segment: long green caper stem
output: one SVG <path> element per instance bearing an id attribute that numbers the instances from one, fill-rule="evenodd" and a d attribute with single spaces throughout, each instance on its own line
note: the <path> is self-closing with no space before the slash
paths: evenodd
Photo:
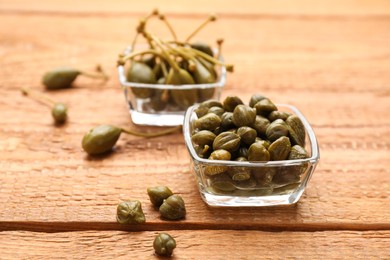
<path id="1" fill-rule="evenodd" d="M 23 94 L 24 95 L 28 96 L 45 105 L 51 108 L 56 104 L 56 102 L 48 97 L 45 96 L 41 94 L 35 93 L 30 89 L 28 88 L 22 87 L 20 89 Z"/>
<path id="2" fill-rule="evenodd" d="M 221 57 L 222 51 L 222 44 L 223 46 L 224 39 L 220 38 L 221 39 L 217 39 L 218 51 L 218 57 Z"/>
<path id="3" fill-rule="evenodd" d="M 156 137 L 166 135 L 177 131 L 181 129 L 183 127 L 180 125 L 178 126 L 164 130 L 158 132 L 150 133 L 138 132 L 133 130 L 122 128 L 122 132 L 124 132 L 124 133 L 136 136 L 149 138 L 154 137 Z"/>
<path id="4" fill-rule="evenodd" d="M 107 81 L 109 78 L 107 74 L 101 69 L 100 65 L 98 65 L 97 69 L 97 73 L 95 73 L 84 71 L 80 71 L 80 75 L 81 74 L 87 77 L 93 78 L 104 79 L 102 80 Z"/>
<path id="5" fill-rule="evenodd" d="M 173 61 L 166 49 L 164 47 L 159 38 L 153 35 L 149 34 L 147 36 L 151 38 L 157 45 L 161 50 L 162 52 L 165 57 L 165 59 L 173 69 L 177 71 L 181 69 L 180 68 L 175 61 Z"/>
<path id="6" fill-rule="evenodd" d="M 159 19 L 163 21 L 166 25 L 172 35 L 173 38 L 175 42 L 176 40 L 177 42 L 177 36 L 173 28 L 169 22 L 166 18 L 164 14 L 160 14 L 159 17 Z"/>
<path id="7" fill-rule="evenodd" d="M 202 29 L 206 26 L 209 22 L 214 21 L 216 20 L 216 16 L 213 14 L 211 15 L 197 28 L 186 38 L 185 42 L 189 42 L 189 40 L 193 37 Z"/>
<path id="8" fill-rule="evenodd" d="M 137 32 L 134 38 L 131 46 L 132 50 L 133 51 L 134 51 L 137 40 L 139 35 L 143 33 L 145 29 L 145 27 L 147 22 L 152 16 L 159 15 L 159 13 L 158 9 L 154 9 L 153 11 L 144 18 L 140 19 L 139 25 L 137 26 L 136 30 Z"/>
<path id="9" fill-rule="evenodd" d="M 161 60 L 160 62 L 162 71 L 165 78 L 167 78 L 168 74 L 168 70 L 165 63 L 163 63 L 165 62 Z"/>
<path id="10" fill-rule="evenodd" d="M 203 52 L 193 48 L 187 48 L 179 47 L 186 51 L 192 52 L 210 62 L 213 64 L 222 65 L 220 66 L 225 66 L 228 71 L 231 72 L 233 71 L 234 67 L 232 64 L 225 64 L 225 63 L 218 60 L 214 58 Z"/>
<path id="11" fill-rule="evenodd" d="M 157 51 L 153 49 L 147 49 L 149 50 L 145 50 L 137 52 L 132 52 L 132 53 L 125 56 L 119 58 L 118 63 L 122 65 L 128 60 L 133 58 L 137 56 L 148 54 L 152 54 L 159 57 L 164 60 L 166 60 L 165 56 L 160 53 Z"/>

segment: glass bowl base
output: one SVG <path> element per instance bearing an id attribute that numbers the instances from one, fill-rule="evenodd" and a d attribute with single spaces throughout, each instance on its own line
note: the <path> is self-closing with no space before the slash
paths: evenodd
<path id="1" fill-rule="evenodd" d="M 300 198 L 304 190 L 304 189 L 296 191 L 292 193 L 288 194 L 277 195 L 257 196 L 240 196 L 222 195 L 218 195 L 210 193 L 203 189 L 199 189 L 202 198 L 209 206 L 232 207 L 241 207 L 245 206 L 250 207 L 266 206 L 289 205 L 295 204 Z"/>
<path id="2" fill-rule="evenodd" d="M 133 123 L 139 125 L 161 126 L 175 126 L 182 125 L 184 117 L 183 113 L 178 112 L 177 114 L 173 113 L 167 114 L 154 114 L 138 112 L 130 109 L 131 118 Z"/>

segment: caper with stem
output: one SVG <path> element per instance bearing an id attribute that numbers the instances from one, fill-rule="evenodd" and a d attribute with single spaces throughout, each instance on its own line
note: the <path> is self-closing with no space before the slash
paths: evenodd
<path id="1" fill-rule="evenodd" d="M 110 125 L 100 125 L 93 128 L 88 132 L 84 136 L 82 140 L 82 149 L 90 155 L 96 155 L 105 153 L 109 151 L 114 147 L 120 136 L 122 132 L 131 135 L 148 138 L 156 137 L 166 135 L 177 131 L 181 129 L 181 125 L 156 132 L 152 133 L 138 132 L 130 129 L 122 128 Z"/>
<path id="2" fill-rule="evenodd" d="M 108 80 L 108 76 L 102 69 L 100 65 L 97 65 L 95 73 L 84 71 L 69 67 L 59 67 L 51 70 L 47 72 L 43 75 L 42 82 L 46 89 L 50 90 L 54 90 L 67 88 L 71 87 L 73 83 L 79 75 L 81 75 L 92 78 L 103 79 L 104 81 Z"/>
<path id="3" fill-rule="evenodd" d="M 27 88 L 24 87 L 20 89 L 24 95 L 29 96 L 43 104 L 51 108 L 51 113 L 53 118 L 56 125 L 60 125 L 65 123 L 67 119 L 67 107 L 65 104 L 56 102 L 50 98 L 41 94 L 34 92 Z"/>

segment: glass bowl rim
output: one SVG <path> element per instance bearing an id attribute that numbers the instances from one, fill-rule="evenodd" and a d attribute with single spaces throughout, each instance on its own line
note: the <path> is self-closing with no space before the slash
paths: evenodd
<path id="1" fill-rule="evenodd" d="M 307 120 L 299 110 L 295 106 L 286 104 L 274 104 L 279 108 L 285 107 L 289 109 L 295 113 L 301 120 L 304 126 L 306 131 L 309 138 L 311 149 L 311 157 L 305 159 L 285 160 L 274 161 L 260 162 L 248 162 L 250 161 L 243 162 L 223 160 L 212 160 L 201 158 L 198 156 L 192 144 L 190 132 L 190 119 L 193 114 L 195 110 L 200 104 L 191 106 L 187 109 L 184 116 L 183 131 L 184 138 L 187 149 L 189 152 L 192 159 L 201 163 L 206 164 L 218 166 L 228 166 L 253 167 L 266 167 L 285 166 L 289 166 L 300 165 L 304 163 L 308 163 L 315 164 L 319 161 L 320 157 L 319 148 L 315 134 L 311 126 Z"/>
<path id="2" fill-rule="evenodd" d="M 131 82 L 127 81 L 125 74 L 125 66 L 121 64 L 117 66 L 118 73 L 120 84 L 124 87 L 148 88 L 163 89 L 170 89 L 179 90 L 197 89 L 220 88 L 224 87 L 226 83 L 226 76 L 227 72 L 225 66 L 218 66 L 220 69 L 220 74 L 219 79 L 216 83 L 198 84 L 175 85 L 163 84 L 150 84 Z M 132 49 L 129 45 L 123 52 L 122 54 L 125 55 L 131 52 Z M 224 60 L 222 56 L 218 56 L 218 59 L 223 62 Z M 218 49 L 214 49 L 214 51 L 216 50 Z"/>

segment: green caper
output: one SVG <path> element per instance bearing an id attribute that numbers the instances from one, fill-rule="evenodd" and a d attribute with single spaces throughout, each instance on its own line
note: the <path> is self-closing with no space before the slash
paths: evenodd
<path id="1" fill-rule="evenodd" d="M 208 107 L 199 107 L 201 106 L 198 107 L 194 110 L 198 118 L 200 118 L 207 114 L 209 109 Z"/>
<path id="2" fill-rule="evenodd" d="M 263 98 L 265 99 L 262 99 L 255 104 L 254 107 L 256 110 L 256 114 L 266 116 L 273 111 L 277 110 L 277 108 L 273 102 L 267 98 Z"/>
<path id="3" fill-rule="evenodd" d="M 257 185 L 262 188 L 265 187 L 270 187 L 272 183 L 273 176 L 276 174 L 275 167 L 264 167 L 260 168 L 256 168 L 251 171 L 252 175 L 256 180 L 257 181 Z"/>
<path id="4" fill-rule="evenodd" d="M 220 150 L 216 150 L 211 153 L 208 159 L 211 160 L 230 160 L 231 158 L 231 153 L 225 150 L 221 149 Z M 204 170 L 205 174 L 210 176 L 220 174 L 227 170 L 227 166 L 213 165 L 207 165 Z"/>
<path id="5" fill-rule="evenodd" d="M 169 97 L 169 92 L 170 91 L 166 90 L 155 89 L 150 99 L 150 105 L 153 110 L 157 111 L 161 111 L 165 109 L 168 103 Z"/>
<path id="6" fill-rule="evenodd" d="M 173 252 L 173 251 L 176 247 L 176 242 L 174 238 L 168 234 L 166 233 L 159 233 L 154 240 L 153 244 L 153 248 L 154 248 L 156 254 L 162 256 L 171 256 Z"/>
<path id="7" fill-rule="evenodd" d="M 61 124 L 65 123 L 65 122 L 67 118 L 67 108 L 65 104 L 61 103 L 56 103 L 52 109 L 52 115 L 54 119 L 56 124 Z"/>
<path id="8" fill-rule="evenodd" d="M 234 160 L 237 160 L 239 158 L 243 158 L 247 159 L 248 157 L 248 148 L 244 146 L 241 146 L 238 150 L 237 155 L 239 156 Z"/>
<path id="9" fill-rule="evenodd" d="M 256 103 L 263 99 L 267 98 L 266 97 L 262 95 L 258 94 L 253 94 L 255 95 L 252 95 L 250 99 L 249 104 L 250 107 L 254 107 Z"/>
<path id="10" fill-rule="evenodd" d="M 232 180 L 228 175 L 224 174 L 217 174 L 219 175 L 214 175 L 209 177 L 210 179 L 210 186 L 219 191 L 229 192 L 234 190 L 237 188 L 233 185 Z"/>
<path id="11" fill-rule="evenodd" d="M 147 192 L 151 202 L 154 206 L 159 207 L 160 207 L 164 200 L 171 196 L 173 193 L 168 187 L 164 186 L 157 186 L 155 187 L 151 187 L 147 188 Z"/>
<path id="12" fill-rule="evenodd" d="M 250 145 L 255 142 L 256 136 L 257 138 L 257 134 L 256 130 L 250 127 L 246 126 L 243 126 L 237 129 L 237 134 L 241 137 L 241 141 L 246 144 L 249 145 Z"/>
<path id="13" fill-rule="evenodd" d="M 202 130 L 198 132 L 191 137 L 192 142 L 201 146 L 210 145 L 212 145 L 213 142 L 216 137 L 216 136 L 213 132 L 206 130 Z"/>
<path id="14" fill-rule="evenodd" d="M 223 108 L 223 106 L 221 102 L 217 100 L 209 99 L 211 100 L 207 100 L 203 102 L 198 106 L 201 107 L 206 107 L 208 108 L 215 107 L 215 106 Z"/>
<path id="15" fill-rule="evenodd" d="M 59 67 L 61 68 L 56 68 L 52 70 L 45 73 L 43 77 L 42 82 L 45 86 L 46 88 L 50 90 L 67 88 L 71 87 L 72 84 L 75 80 L 81 73 L 79 70 L 67 67 Z"/>
<path id="16" fill-rule="evenodd" d="M 271 159 L 272 160 L 276 161 L 277 160 L 285 160 L 288 158 L 291 148 L 291 144 L 289 138 L 285 136 L 283 136 L 279 138 L 270 145 L 268 149 Z"/>
<path id="17" fill-rule="evenodd" d="M 235 127 L 234 123 L 233 122 L 233 113 L 231 112 L 226 112 L 222 114 L 221 119 L 221 127 L 224 129 L 229 129 Z"/>
<path id="18" fill-rule="evenodd" d="M 277 119 L 281 119 L 285 121 L 290 115 L 289 113 L 282 111 L 275 110 L 271 112 L 268 116 L 268 118 L 271 122 L 276 120 Z"/>
<path id="19" fill-rule="evenodd" d="M 163 202 L 159 209 L 161 216 L 166 219 L 172 220 L 176 220 L 184 218 L 186 214 L 186 210 L 184 201 L 180 195 L 174 194 L 169 197 L 163 201 Z"/>
<path id="20" fill-rule="evenodd" d="M 233 181 L 234 186 L 239 189 L 252 189 L 256 187 L 257 183 L 257 182 L 251 175 L 248 179 L 238 180 Z"/>
<path id="21" fill-rule="evenodd" d="M 234 166 L 229 168 L 228 173 L 233 181 L 242 181 L 247 180 L 251 177 L 251 173 L 250 170 L 246 167 L 236 166 Z"/>
<path id="22" fill-rule="evenodd" d="M 128 201 L 125 201 L 118 204 L 117 209 L 117 222 L 121 224 L 137 224 L 144 223 L 145 221 L 145 216 L 142 210 L 142 207 L 140 201 L 136 200 L 132 200 Z"/>
<path id="23" fill-rule="evenodd" d="M 225 112 L 225 110 L 223 108 L 216 106 L 212 107 L 208 110 L 208 113 L 213 113 L 219 116 L 220 118 Z"/>
<path id="24" fill-rule="evenodd" d="M 298 145 L 295 145 L 291 147 L 291 150 L 288 159 L 291 160 L 300 159 L 304 159 L 309 157 L 307 151 L 302 147 Z"/>
<path id="25" fill-rule="evenodd" d="M 180 108 L 185 109 L 192 105 L 196 103 L 198 98 L 198 92 L 195 90 L 197 89 L 188 89 L 184 90 L 171 90 L 171 95 L 174 101 Z"/>
<path id="26" fill-rule="evenodd" d="M 305 128 L 302 122 L 299 117 L 295 115 L 292 115 L 287 118 L 286 123 L 289 128 L 289 133 L 291 140 L 293 144 L 297 144 L 301 146 L 304 146 L 305 144 L 305 135 L 306 133 Z"/>
<path id="27" fill-rule="evenodd" d="M 255 142 L 249 147 L 248 154 L 248 160 L 251 161 L 263 161 L 265 162 L 270 160 L 270 154 L 267 150 L 261 143 Z"/>
<path id="28" fill-rule="evenodd" d="M 209 113 L 200 118 L 196 119 L 194 124 L 196 129 L 197 128 L 200 130 L 206 130 L 213 131 L 218 127 L 220 126 L 221 122 L 221 121 L 220 117 L 215 114 L 211 113 Z"/>
<path id="29" fill-rule="evenodd" d="M 257 115 L 255 119 L 255 121 L 251 127 L 255 129 L 257 131 L 258 135 L 265 136 L 266 132 L 267 129 L 270 123 L 270 121 L 266 118 L 262 116 Z"/>
<path id="30" fill-rule="evenodd" d="M 278 120 L 273 121 L 268 127 L 266 131 L 266 135 L 269 140 L 273 142 L 274 141 L 283 136 L 288 136 L 289 132 L 289 129 L 286 123 L 281 119 L 276 119 Z"/>
<path id="31" fill-rule="evenodd" d="M 131 82 L 149 84 L 156 84 L 157 80 L 155 75 L 152 69 L 147 65 L 145 63 L 133 61 L 131 64 L 130 68 L 128 70 L 126 75 L 127 81 Z M 153 91 L 155 91 L 151 88 L 132 87 L 131 89 L 134 94 L 137 98 L 148 98 L 152 96 L 153 96 Z"/>
<path id="32" fill-rule="evenodd" d="M 254 109 L 248 106 L 244 105 L 237 105 L 234 110 L 233 113 L 233 120 L 234 124 L 238 127 L 245 126 L 249 126 L 253 125 L 254 122 L 255 124 L 256 114 L 256 113 Z"/>
<path id="33" fill-rule="evenodd" d="M 108 125 L 101 125 L 91 129 L 89 132 L 84 135 L 82 142 L 82 147 L 84 151 L 91 155 L 101 154 L 110 151 L 116 143 L 122 133 L 122 129 L 114 126 Z"/>
<path id="34" fill-rule="evenodd" d="M 195 42 L 197 43 L 192 43 L 190 44 L 191 48 L 193 48 L 203 52 L 210 56 L 213 56 L 214 55 L 212 50 L 208 44 L 200 42 Z"/>
<path id="35" fill-rule="evenodd" d="M 239 148 L 241 139 L 240 136 L 232 132 L 226 131 L 228 132 L 223 132 L 217 136 L 215 138 L 213 142 L 213 149 L 216 150 L 222 149 L 227 151 L 232 152 L 236 151 Z"/>
<path id="36" fill-rule="evenodd" d="M 227 96 L 223 102 L 223 106 L 225 110 L 229 112 L 233 112 L 237 105 L 242 105 L 243 103 L 243 102 L 239 97 L 235 96 Z"/>
<path id="37" fill-rule="evenodd" d="M 271 142 L 267 140 L 263 140 L 260 138 L 256 138 L 255 142 L 257 142 L 261 144 L 267 149 L 268 149 L 271 143 Z"/>

